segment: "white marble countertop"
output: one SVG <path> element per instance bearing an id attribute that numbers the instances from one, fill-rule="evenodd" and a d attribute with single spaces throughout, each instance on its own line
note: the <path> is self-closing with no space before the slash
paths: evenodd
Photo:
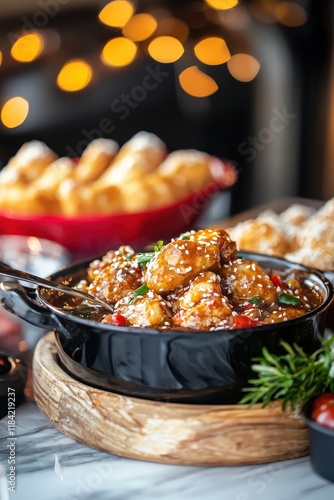
<path id="1" fill-rule="evenodd" d="M 58 431 L 41 413 L 35 403 L 28 401 L 20 405 L 16 411 L 15 462 L 15 492 L 9 492 L 7 482 L 9 450 L 7 445 L 9 441 L 6 417 L 0 421 L 0 500 L 77 500 L 158 500 L 170 499 L 181 500 L 269 500 L 332 500 L 334 496 L 334 484 L 323 479 L 312 470 L 309 457 L 254 466 L 222 467 L 200 467 L 159 464 L 132 460 L 111 455 L 89 448 L 76 442 Z"/>

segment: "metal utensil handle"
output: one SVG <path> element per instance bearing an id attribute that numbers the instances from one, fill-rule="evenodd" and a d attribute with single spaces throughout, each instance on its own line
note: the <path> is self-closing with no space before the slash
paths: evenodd
<path id="1" fill-rule="evenodd" d="M 19 283 L 12 282 L 4 282 L 0 283 L 0 303 L 3 308 L 10 313 L 33 325 L 46 330 L 56 330 L 62 334 L 66 339 L 71 341 L 71 335 L 63 326 L 54 312 L 44 305 L 38 303 L 38 299 L 36 297 L 35 289 L 30 289 L 26 288 Z"/>
<path id="2" fill-rule="evenodd" d="M 61 292 L 83 300 L 89 301 L 107 309 L 113 310 L 111 306 L 106 302 L 87 293 L 81 290 L 74 289 L 53 281 L 39 277 L 30 273 L 25 272 L 15 268 L 13 268 L 2 262 L 0 262 L 0 275 L 10 278 L 15 278 L 22 281 L 53 290 L 56 290 Z"/>

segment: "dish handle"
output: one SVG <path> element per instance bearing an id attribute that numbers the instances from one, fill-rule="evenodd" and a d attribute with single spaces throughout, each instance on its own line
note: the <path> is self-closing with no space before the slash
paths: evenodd
<path id="1" fill-rule="evenodd" d="M 35 289 L 31 288 L 27 288 L 16 282 L 0 282 L 0 303 L 3 308 L 12 314 L 35 326 L 49 330 L 52 329 L 59 328 L 59 323 L 56 317 L 51 313 L 49 309 L 42 305 L 38 300 L 36 296 Z"/>

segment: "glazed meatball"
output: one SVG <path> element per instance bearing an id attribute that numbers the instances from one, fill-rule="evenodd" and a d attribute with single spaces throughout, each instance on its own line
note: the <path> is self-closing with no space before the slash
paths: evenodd
<path id="1" fill-rule="evenodd" d="M 276 307 L 272 311 L 267 313 L 262 319 L 262 324 L 276 323 L 293 319 L 301 316 L 306 313 L 305 308 L 289 307 Z"/>
<path id="2" fill-rule="evenodd" d="M 212 229 L 208 228 L 208 229 L 199 230 L 195 232 L 193 231 L 188 233 L 190 240 L 198 241 L 215 242 L 219 245 L 220 253 L 221 263 L 226 263 L 230 261 L 235 259 L 237 254 L 237 246 L 235 242 L 231 240 L 230 236 L 225 230 L 221 229 Z"/>
<path id="3" fill-rule="evenodd" d="M 203 272 L 196 277 L 182 295 L 178 297 L 173 306 L 173 311 L 177 311 L 173 318 L 173 324 L 187 328 L 191 328 L 199 330 L 203 330 L 221 326 L 223 321 L 232 314 L 232 308 L 227 299 L 222 293 L 219 276 L 211 272 Z"/>
<path id="4" fill-rule="evenodd" d="M 219 267 L 220 258 L 219 255 L 220 252 L 218 243 L 207 241 L 181 240 L 176 240 L 169 243 L 158 252 L 154 256 L 147 266 L 146 273 L 146 283 L 149 288 L 157 293 L 167 293 L 181 286 L 185 286 L 201 272 L 207 270 L 211 270 Z"/>
<path id="5" fill-rule="evenodd" d="M 151 291 L 149 291 L 144 295 L 136 297 L 133 301 L 133 294 L 130 293 L 115 304 L 115 313 L 125 316 L 128 324 L 134 326 L 161 326 L 170 324 L 169 320 L 172 315 L 171 309 L 165 300 L 159 295 Z"/>
<path id="6" fill-rule="evenodd" d="M 128 260 L 125 255 L 115 252 L 109 252 L 106 259 L 95 264 L 98 270 L 94 273 L 91 268 L 90 276 L 95 276 L 88 288 L 89 293 L 105 300 L 110 304 L 114 304 L 125 296 L 130 292 L 141 286 L 143 278 L 142 271 L 136 259 Z"/>
<path id="7" fill-rule="evenodd" d="M 277 297 L 277 291 L 275 286 L 268 275 L 266 275 L 262 268 L 255 262 L 247 260 L 237 260 L 231 265 L 222 268 L 221 274 L 224 284 L 224 289 L 233 302 L 241 303 L 250 299 L 255 296 L 260 297 L 268 305 L 274 302 Z"/>
<path id="8" fill-rule="evenodd" d="M 168 300 L 173 303 L 173 312 L 176 312 L 181 309 L 187 309 L 193 306 L 199 302 L 205 297 L 214 296 L 222 296 L 222 291 L 220 283 L 220 278 L 217 274 L 207 271 L 199 274 L 188 286 L 171 293 L 167 296 Z"/>
<path id="9" fill-rule="evenodd" d="M 129 246 L 122 246 L 117 250 L 111 250 L 106 253 L 101 259 L 97 259 L 91 262 L 88 268 L 87 275 L 88 273 L 88 279 L 92 282 L 96 279 L 101 271 L 105 268 L 109 266 L 118 266 L 123 264 L 131 259 L 134 254 L 134 250 Z"/>

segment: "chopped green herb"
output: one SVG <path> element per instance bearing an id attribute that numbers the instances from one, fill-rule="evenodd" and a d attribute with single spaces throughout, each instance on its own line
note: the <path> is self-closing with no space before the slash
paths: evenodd
<path id="1" fill-rule="evenodd" d="M 134 291 L 133 293 L 136 295 L 142 295 L 146 294 L 149 290 L 148 286 L 145 284 L 142 285 L 135 290 Z"/>
<path id="2" fill-rule="evenodd" d="M 284 293 L 281 293 L 278 297 L 278 302 L 281 304 L 286 305 L 290 305 L 297 306 L 301 305 L 301 299 L 298 298 L 292 295 Z"/>
<path id="3" fill-rule="evenodd" d="M 130 261 L 132 259 L 133 255 L 134 254 L 132 254 L 121 252 L 121 253 L 126 260 Z"/>
<path id="4" fill-rule="evenodd" d="M 154 254 L 154 252 L 149 252 L 145 253 L 142 253 L 138 254 L 137 261 L 138 259 L 138 263 L 144 267 L 145 267 L 148 262 L 153 258 Z"/>
<path id="5" fill-rule="evenodd" d="M 181 239 L 184 240 L 190 240 L 190 236 L 184 235 L 184 237 L 183 235 Z"/>
<path id="6" fill-rule="evenodd" d="M 160 251 L 163 245 L 163 241 L 161 240 L 160 239 L 154 247 L 154 252 L 148 252 L 138 253 L 137 259 L 139 264 L 143 267 L 146 267 L 147 263 L 152 259 L 155 254 L 155 253 Z"/>
<path id="7" fill-rule="evenodd" d="M 149 289 L 146 284 L 143 284 L 135 290 L 134 289 L 133 295 L 129 300 L 128 304 L 130 305 L 134 303 L 138 297 L 139 296 L 145 295 L 149 290 Z"/>
<path id="8" fill-rule="evenodd" d="M 155 252 L 159 252 L 163 246 L 163 244 L 164 244 L 162 240 L 159 240 L 155 246 L 154 245 L 154 250 Z"/>
<path id="9" fill-rule="evenodd" d="M 249 300 L 249 303 L 256 306 L 257 307 L 259 307 L 261 305 L 262 301 L 262 299 L 258 296 L 257 295 L 253 297 Z"/>

